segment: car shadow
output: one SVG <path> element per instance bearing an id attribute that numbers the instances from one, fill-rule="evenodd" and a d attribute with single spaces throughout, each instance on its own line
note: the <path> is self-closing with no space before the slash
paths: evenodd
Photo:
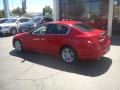
<path id="1" fill-rule="evenodd" d="M 55 56 L 38 53 L 32 52 L 25 52 L 27 51 L 20 53 L 19 53 L 14 50 L 9 53 L 9 54 L 16 57 L 22 58 L 24 60 L 20 63 L 25 63 L 23 62 L 28 61 L 36 64 L 45 66 L 47 67 L 56 69 L 62 71 L 73 73 L 77 74 L 82 75 L 88 76 L 95 77 L 99 76 L 107 72 L 109 69 L 112 63 L 112 60 L 110 58 L 104 57 L 100 59 L 102 60 L 92 61 L 81 61 L 78 63 L 74 64 L 70 64 L 66 63 L 59 58 Z"/>

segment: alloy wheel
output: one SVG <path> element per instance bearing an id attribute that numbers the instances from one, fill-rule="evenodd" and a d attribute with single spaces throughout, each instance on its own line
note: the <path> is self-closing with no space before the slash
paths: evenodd
<path id="1" fill-rule="evenodd" d="M 16 51 L 20 52 L 21 50 L 22 52 L 22 46 L 21 42 L 17 40 L 18 41 L 14 41 L 16 42 L 14 43 Z"/>
<path id="2" fill-rule="evenodd" d="M 62 48 L 61 55 L 63 60 L 68 63 L 71 63 L 75 60 L 76 56 L 74 50 L 71 48 L 64 48 L 63 50 Z"/>
<path id="3" fill-rule="evenodd" d="M 12 28 L 11 31 L 11 35 L 16 35 L 17 32 L 15 28 Z"/>

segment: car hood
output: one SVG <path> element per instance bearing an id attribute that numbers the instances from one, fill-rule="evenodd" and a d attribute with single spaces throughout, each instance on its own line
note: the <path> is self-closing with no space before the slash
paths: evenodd
<path id="1" fill-rule="evenodd" d="M 14 23 L 3 23 L 1 24 L 0 25 L 1 27 L 6 26 L 16 26 L 16 24 Z"/>

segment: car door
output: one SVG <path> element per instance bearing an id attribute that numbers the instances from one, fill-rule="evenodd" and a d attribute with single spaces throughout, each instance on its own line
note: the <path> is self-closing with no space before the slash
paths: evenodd
<path id="1" fill-rule="evenodd" d="M 44 49 L 44 43 L 45 39 L 43 38 L 46 34 L 46 31 L 47 27 L 44 23 L 44 25 L 42 25 L 34 29 L 31 33 L 32 34 L 28 34 L 26 38 L 27 42 L 26 43 L 26 47 L 27 47 L 33 50 L 38 51 L 43 51 Z"/>
<path id="2" fill-rule="evenodd" d="M 67 38 L 67 34 L 69 30 L 69 28 L 63 25 L 54 24 L 51 24 L 47 25 L 47 27 L 46 36 L 42 37 L 45 39 L 44 48 L 44 50 L 48 52 L 55 53 L 56 54 L 58 52 L 59 48 L 64 42 Z"/>

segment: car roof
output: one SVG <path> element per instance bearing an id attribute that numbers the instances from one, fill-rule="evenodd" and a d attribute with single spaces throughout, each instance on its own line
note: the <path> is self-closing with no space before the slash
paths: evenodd
<path id="1" fill-rule="evenodd" d="M 49 24 L 62 24 L 71 26 L 72 25 L 79 23 L 80 23 L 82 22 L 74 21 L 55 21 L 51 22 L 46 22 Z"/>

